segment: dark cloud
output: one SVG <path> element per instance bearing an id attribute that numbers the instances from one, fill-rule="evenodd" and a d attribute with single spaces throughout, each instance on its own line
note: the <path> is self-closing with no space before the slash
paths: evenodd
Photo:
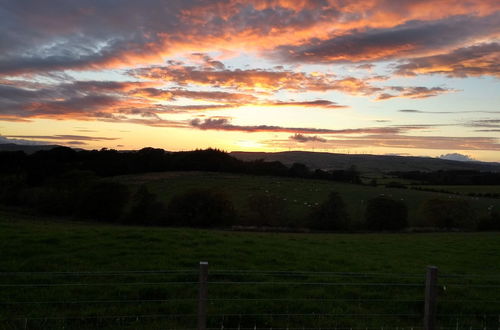
<path id="1" fill-rule="evenodd" d="M 9 135 L 6 137 L 10 138 L 33 139 L 37 139 L 37 140 L 41 139 L 46 140 L 68 140 L 89 141 L 104 141 L 119 140 L 120 138 L 101 137 L 97 136 L 92 136 L 72 135 Z"/>
<path id="2" fill-rule="evenodd" d="M 348 107 L 344 105 L 340 105 L 335 102 L 330 101 L 326 100 L 316 100 L 312 101 L 285 101 L 265 102 L 261 105 L 267 106 L 290 107 L 290 106 L 295 107 L 303 107 L 335 109 L 340 108 L 344 108 Z"/>
<path id="3" fill-rule="evenodd" d="M 213 117 L 202 120 L 198 118 L 196 118 L 190 121 L 191 126 L 199 129 L 206 130 L 238 131 L 245 132 L 266 132 L 285 133 L 308 134 L 329 134 L 333 135 L 342 134 L 397 134 L 404 131 L 421 129 L 435 127 L 431 125 L 416 125 L 384 127 L 352 128 L 354 129 L 333 129 L 311 128 L 287 127 L 278 126 L 260 125 L 249 126 L 239 125 L 233 125 L 228 118 Z"/>
<path id="4" fill-rule="evenodd" d="M 484 131 L 491 132 L 492 128 L 493 130 L 500 129 L 500 119 L 482 119 L 480 120 L 472 120 L 465 123 L 464 122 L 464 126 L 468 127 L 477 128 L 483 129 L 479 131 L 481 131 L 486 132 Z M 488 130 L 483 130 L 486 129 Z"/>
<path id="5" fill-rule="evenodd" d="M 198 0 L 149 0 L 145 1 L 123 0 L 118 3 L 110 0 L 51 1 L 35 0 L 3 0 L 0 10 L 0 74 L 28 74 L 68 69 L 79 70 L 131 66 L 148 63 L 162 63 L 164 59 L 178 53 L 192 53 L 208 69 L 224 69 L 220 61 L 207 58 L 201 52 L 210 49 L 239 49 L 256 50 L 269 49 L 281 44 L 279 54 L 289 60 L 300 61 L 358 61 L 367 58 L 384 59 L 440 48 L 486 36 L 497 26 L 498 18 L 487 14 L 499 9 L 495 1 L 483 0 L 453 1 L 443 0 L 397 1 L 377 0 L 360 2 L 356 0 L 331 1 L 323 0 L 292 1 L 282 0 L 249 1 L 231 0 L 212 1 Z"/>
<path id="6" fill-rule="evenodd" d="M 122 1 L 118 7 L 111 1 L 70 1 L 56 0 L 51 2 L 30 0 L 25 1 L 5 0 L 0 11 L 0 27 L 2 31 L 9 31 L 0 35 L 0 50 L 3 55 L 0 59 L 0 74 L 17 74 L 69 69 L 90 69 L 106 65 L 112 65 L 114 61 L 127 62 L 134 58 L 157 55 L 160 49 L 158 43 L 162 41 L 157 33 L 175 31 L 179 26 L 180 22 L 175 14 L 177 10 L 191 8 L 188 0 L 185 5 L 181 6 L 182 1 L 148 1 L 140 4 L 134 1 Z"/>
<path id="7" fill-rule="evenodd" d="M 83 119 L 100 118 L 106 115 L 110 116 L 114 113 L 127 112 L 127 108 L 148 113 L 154 112 L 155 104 L 128 96 L 128 91 L 141 86 L 150 85 L 150 83 L 101 81 L 77 81 L 69 83 L 39 85 L 37 89 L 31 89 L 6 85 L 0 85 L 0 120 L 14 120 L 18 118 L 27 120 L 31 118 L 56 118 L 60 119 L 67 118 Z"/>
<path id="8" fill-rule="evenodd" d="M 415 87 L 390 86 L 385 89 L 395 92 L 393 93 L 382 93 L 377 96 L 376 100 L 385 100 L 400 97 L 416 99 L 423 98 L 433 97 L 444 93 L 453 92 L 457 90 L 439 87 L 434 87 L 430 88 L 421 86 Z"/>
<path id="9" fill-rule="evenodd" d="M 444 54 L 408 59 L 404 63 L 397 66 L 395 72 L 400 75 L 413 76 L 419 74 L 442 74 L 451 77 L 462 77 L 490 75 L 491 76 L 500 77 L 500 43 L 485 43 L 483 44 L 460 48 Z"/>
<path id="10" fill-rule="evenodd" d="M 190 121 L 190 125 L 193 127 L 204 130 L 218 130 L 231 131 L 254 132 L 287 132 L 294 133 L 292 132 L 303 133 L 314 133 L 321 134 L 332 133 L 333 131 L 328 129 L 310 128 L 294 128 L 275 126 L 265 125 L 245 126 L 239 125 L 235 125 L 231 124 L 230 120 L 226 118 L 208 118 L 204 120 L 200 120 L 198 117 Z"/>
<path id="11" fill-rule="evenodd" d="M 482 110 L 476 111 L 427 111 L 411 109 L 401 109 L 403 110 L 398 110 L 398 112 L 406 113 L 425 114 L 454 114 L 473 113 L 477 113 L 496 114 L 500 114 L 500 111 L 480 111 Z"/>
<path id="12" fill-rule="evenodd" d="M 22 139 L 12 138 L 7 137 L 0 135 L 0 144 L 11 144 L 30 145 L 40 145 L 49 144 L 49 142 L 43 141 L 35 141 Z"/>
<path id="13" fill-rule="evenodd" d="M 273 56 L 278 56 L 283 60 L 295 62 L 327 63 L 338 62 L 342 63 L 351 62 L 376 61 L 418 56 L 462 44 L 476 38 L 487 37 L 494 33 L 500 33 L 498 22 L 500 18 L 500 13 L 495 13 L 487 17 L 461 16 L 451 17 L 436 21 L 411 21 L 395 27 L 378 29 L 369 29 L 362 31 L 355 31 L 349 34 L 337 36 L 324 40 L 312 39 L 306 44 L 287 46 L 280 46 L 273 52 Z"/>
<path id="14" fill-rule="evenodd" d="M 452 113 L 450 112 L 431 112 L 419 110 L 411 109 L 401 109 L 403 110 L 398 110 L 398 112 L 409 113 L 430 113 L 443 114 Z"/>
<path id="15" fill-rule="evenodd" d="M 67 145 L 86 145 L 88 144 L 82 141 L 68 141 L 64 143 Z"/>
<path id="16" fill-rule="evenodd" d="M 289 139 L 302 143 L 311 142 L 319 142 L 323 143 L 328 141 L 327 140 L 323 138 L 319 137 L 315 135 L 314 136 L 310 136 L 298 133 L 295 134 L 289 137 Z"/>
<path id="17" fill-rule="evenodd" d="M 357 69 L 368 70 L 368 71 L 372 70 L 375 66 L 374 64 L 370 63 L 364 63 L 366 64 L 361 64 L 354 67 Z"/>

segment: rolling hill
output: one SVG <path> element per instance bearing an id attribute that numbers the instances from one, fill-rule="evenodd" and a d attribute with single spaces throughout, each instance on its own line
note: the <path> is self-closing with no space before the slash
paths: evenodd
<path id="1" fill-rule="evenodd" d="M 344 154 L 317 152 L 297 151 L 268 153 L 264 152 L 242 152 L 238 151 L 229 153 L 239 159 L 247 161 L 261 159 L 267 161 L 279 161 L 287 165 L 297 162 L 302 163 L 313 169 L 335 170 L 348 168 L 354 165 L 362 172 L 374 172 L 376 173 L 394 171 L 426 171 L 449 170 L 470 170 L 500 172 L 500 163 L 478 162 L 465 162 L 426 157 L 400 156 L 357 154 Z"/>
<path id="2" fill-rule="evenodd" d="M 10 143 L 6 143 L 4 144 L 0 144 L 0 151 L 23 151 L 27 154 L 31 154 L 41 150 L 49 150 L 56 147 L 59 147 L 59 145 L 25 145 Z"/>

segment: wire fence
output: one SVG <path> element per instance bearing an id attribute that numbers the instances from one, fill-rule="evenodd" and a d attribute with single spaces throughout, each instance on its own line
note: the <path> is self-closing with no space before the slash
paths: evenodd
<path id="1" fill-rule="evenodd" d="M 252 270 L 208 270 L 208 265 L 202 264 L 200 269 L 90 272 L 0 272 L 0 329 L 218 329 L 223 330 L 242 329 L 319 329 L 438 330 L 500 330 L 500 276 L 472 274 L 440 274 L 434 278 L 427 273 L 418 274 L 358 272 L 331 272 Z"/>

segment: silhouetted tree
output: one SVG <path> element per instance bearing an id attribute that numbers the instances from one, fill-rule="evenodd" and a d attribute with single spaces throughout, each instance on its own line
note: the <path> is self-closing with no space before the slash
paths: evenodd
<path id="1" fill-rule="evenodd" d="M 236 216 L 233 204 L 226 196 L 221 193 L 207 190 L 198 189 L 189 191 L 183 194 L 173 197 L 169 204 L 168 212 L 174 224 L 184 226 L 204 227 L 225 226 L 232 224 Z"/>
<path id="2" fill-rule="evenodd" d="M 476 227 L 476 221 L 475 212 L 468 201 L 461 199 L 453 199 L 433 198 L 424 201 L 420 208 L 422 219 L 421 224 L 423 225 L 447 229 L 457 228 L 468 229 L 472 229 Z"/>
<path id="3" fill-rule="evenodd" d="M 145 185 L 142 185 L 133 196 L 131 200 L 131 207 L 127 216 L 125 222 L 130 224 L 153 225 L 168 225 L 168 217 L 166 208 L 162 203 L 157 200 L 157 196 L 149 191 Z"/>
<path id="4" fill-rule="evenodd" d="M 376 231 L 385 230 L 401 230 L 408 226 L 407 215 L 408 217 L 408 212 L 407 207 L 404 202 L 391 199 L 383 196 L 380 196 L 375 198 L 368 200 L 367 207 L 365 213 L 365 225 L 367 229 Z"/>
<path id="5" fill-rule="evenodd" d="M 249 197 L 247 201 L 249 212 L 252 216 L 249 224 L 261 226 L 283 226 L 286 209 L 285 204 L 282 197 L 272 194 L 254 194 Z"/>
<path id="6" fill-rule="evenodd" d="M 124 208 L 129 198 L 129 192 L 127 186 L 120 183 L 108 181 L 98 181 L 87 188 L 83 195 L 78 207 L 77 214 L 81 216 L 97 220 L 113 221 L 118 222 L 123 214 Z"/>
<path id="7" fill-rule="evenodd" d="M 293 177 L 300 177 L 304 178 L 309 176 L 310 172 L 309 168 L 304 164 L 300 163 L 293 163 L 289 170 L 289 175 Z"/>
<path id="8" fill-rule="evenodd" d="M 484 217 L 479 220 L 477 227 L 478 230 L 487 231 L 500 231 L 500 213 L 496 212 L 492 212 L 485 217 Z"/>
<path id="9" fill-rule="evenodd" d="M 326 230 L 344 230 L 348 229 L 349 223 L 349 218 L 344 201 L 337 192 L 331 192 L 326 200 L 314 209 L 310 217 L 310 227 L 315 229 Z"/>

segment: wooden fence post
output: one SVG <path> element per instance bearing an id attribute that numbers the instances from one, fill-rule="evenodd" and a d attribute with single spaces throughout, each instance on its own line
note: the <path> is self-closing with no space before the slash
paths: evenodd
<path id="1" fill-rule="evenodd" d="M 208 289 L 208 262 L 200 261 L 199 285 L 199 289 L 198 310 L 198 325 L 197 330 L 206 330 L 207 316 Z"/>
<path id="2" fill-rule="evenodd" d="M 425 296 L 424 319 L 424 330 L 435 330 L 436 317 L 437 295 L 437 282 L 438 268 L 434 266 L 428 266 L 427 269 L 425 291 Z"/>

